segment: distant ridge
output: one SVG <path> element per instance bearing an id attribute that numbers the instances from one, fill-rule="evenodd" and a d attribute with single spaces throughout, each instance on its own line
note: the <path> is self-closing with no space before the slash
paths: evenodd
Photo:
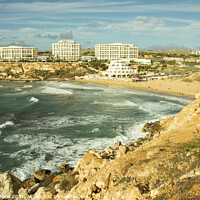
<path id="1" fill-rule="evenodd" d="M 157 53 L 178 54 L 182 54 L 187 55 L 191 54 L 191 50 L 179 49 L 171 49 L 169 50 L 139 50 L 139 52 L 152 53 Z M 81 49 L 81 56 L 95 56 L 95 49 Z M 52 51 L 50 50 L 45 50 L 43 51 L 39 51 L 38 54 L 40 56 L 50 56 L 52 55 Z"/>
<path id="2" fill-rule="evenodd" d="M 153 53 L 161 53 L 176 54 L 182 54 L 187 55 L 191 54 L 191 50 L 179 49 L 171 49 L 169 50 L 140 50 L 140 52 Z"/>

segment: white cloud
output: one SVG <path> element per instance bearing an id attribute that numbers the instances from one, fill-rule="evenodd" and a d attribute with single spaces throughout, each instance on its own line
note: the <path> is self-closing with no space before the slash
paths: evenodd
<path id="1" fill-rule="evenodd" d="M 5 12 L 7 11 L 12 12 L 35 12 L 58 13 L 77 13 L 84 12 L 82 13 L 112 12 L 136 12 L 134 13 L 141 12 L 145 12 L 166 11 L 170 11 L 193 12 L 200 12 L 200 5 L 181 2 L 183 3 L 176 3 L 176 2 L 172 4 L 167 3 L 165 4 L 145 4 L 137 5 L 139 4 L 135 1 L 123 1 L 119 2 L 107 1 L 79 1 L 75 2 L 43 2 L 21 3 L 0 3 L 0 7 L 4 9 L 1 10 Z"/>
<path id="2" fill-rule="evenodd" d="M 186 37 L 190 36 L 199 35 L 200 33 L 200 21 L 196 20 L 184 20 L 178 19 L 172 18 L 174 19 L 166 18 L 159 18 L 143 16 L 137 16 L 131 20 L 119 23 L 113 23 L 106 25 L 100 28 L 109 31 L 123 32 L 125 31 L 131 33 L 135 35 L 144 35 L 165 36 L 182 37 Z M 177 24 L 176 25 L 176 26 L 169 23 L 172 21 L 175 22 L 182 22 Z"/>

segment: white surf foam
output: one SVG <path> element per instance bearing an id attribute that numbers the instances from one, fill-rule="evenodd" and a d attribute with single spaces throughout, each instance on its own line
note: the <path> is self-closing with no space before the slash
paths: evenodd
<path id="1" fill-rule="evenodd" d="M 96 101 L 92 103 L 95 104 L 102 104 L 114 106 L 120 107 L 127 106 L 136 106 L 138 105 L 133 102 L 128 100 L 124 100 L 120 102 L 98 102 Z"/>
<path id="2" fill-rule="evenodd" d="M 43 87 L 41 91 L 41 93 L 49 94 L 58 95 L 71 95 L 74 93 L 68 90 L 60 89 L 52 87 Z"/>
<path id="3" fill-rule="evenodd" d="M 104 88 L 100 86 L 96 85 L 84 84 L 84 85 L 73 83 L 57 82 L 48 82 L 47 85 L 54 87 L 64 88 L 75 89 L 91 90 L 104 90 Z"/>
<path id="4" fill-rule="evenodd" d="M 15 91 L 18 92 L 22 91 L 22 89 L 20 88 L 15 88 Z"/>
<path id="5" fill-rule="evenodd" d="M 62 117 L 56 116 L 45 117 L 36 122 L 36 127 L 34 128 L 41 129 L 45 128 L 52 129 L 64 127 L 81 125 L 96 124 L 98 124 L 110 120 L 110 116 L 106 115 L 96 115 L 95 117 L 91 115 L 92 116 L 74 116 L 72 117 L 67 115 Z"/>
<path id="6" fill-rule="evenodd" d="M 9 157 L 19 159 L 23 158 L 23 164 L 19 167 L 14 169 L 12 172 L 14 174 L 22 180 L 30 176 L 33 172 L 38 170 L 41 168 L 45 168 L 49 169 L 53 171 L 57 171 L 60 165 L 67 162 L 71 165 L 75 165 L 78 161 L 88 150 L 93 148 L 98 151 L 102 151 L 108 146 L 113 146 L 114 142 L 120 141 L 124 144 L 131 140 L 130 139 L 139 137 L 144 136 L 144 132 L 142 136 L 139 130 L 142 125 L 137 126 L 133 126 L 129 129 L 125 131 L 125 134 L 120 134 L 114 138 L 91 138 L 77 138 L 69 139 L 71 138 L 66 138 L 60 135 L 50 135 L 46 133 L 40 134 L 29 135 L 25 134 L 21 135 L 20 134 L 10 135 L 3 140 L 10 143 L 17 142 L 21 146 L 26 148 L 11 154 Z M 93 129 L 95 133 L 99 129 L 94 129 Z M 28 147 L 24 146 L 28 145 Z"/>
<path id="7" fill-rule="evenodd" d="M 34 103 L 38 103 L 39 101 L 40 100 L 34 97 L 31 97 L 29 101 L 29 102 Z"/>
<path id="8" fill-rule="evenodd" d="M 23 88 L 32 88 L 34 86 L 32 85 L 24 85 Z"/>
<path id="9" fill-rule="evenodd" d="M 0 125 L 0 129 L 3 129 L 10 126 L 14 126 L 15 124 L 11 121 L 6 121 L 6 122 Z"/>

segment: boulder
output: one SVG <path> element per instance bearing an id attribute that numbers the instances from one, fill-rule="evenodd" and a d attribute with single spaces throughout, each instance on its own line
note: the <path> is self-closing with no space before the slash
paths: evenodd
<path id="1" fill-rule="evenodd" d="M 142 130 L 140 131 L 145 132 L 153 133 L 153 134 L 160 131 L 161 127 L 160 122 L 159 121 L 155 121 L 157 122 L 146 123 L 142 129 Z"/>
<path id="2" fill-rule="evenodd" d="M 0 176 L 0 197 L 5 198 L 12 198 L 14 194 L 15 195 L 18 195 L 18 191 L 21 187 L 21 183 L 20 179 L 19 179 L 15 176 L 9 173 L 10 172 L 4 172 L 6 173 L 1 173 Z"/>
<path id="3" fill-rule="evenodd" d="M 59 172 L 62 173 L 68 173 L 66 172 L 70 171 L 74 169 L 68 165 L 70 164 L 62 164 L 59 168 Z"/>
<path id="4" fill-rule="evenodd" d="M 113 148 L 109 146 L 110 147 L 105 148 L 105 154 L 106 152 L 109 156 L 113 156 L 114 152 L 114 149 Z"/>
<path id="5" fill-rule="evenodd" d="M 40 170 L 36 172 L 35 171 L 33 175 L 36 179 L 37 180 L 41 181 L 44 180 L 49 174 L 50 176 L 51 171 L 46 169 L 42 169 Z"/>
<path id="6" fill-rule="evenodd" d="M 98 177 L 98 180 L 96 181 L 96 185 L 98 188 L 105 189 L 109 187 L 110 180 L 111 174 L 110 172 L 107 177 L 103 176 Z"/>
<path id="7" fill-rule="evenodd" d="M 53 188 L 54 187 L 56 183 L 53 182 L 55 177 L 57 176 L 57 172 L 55 172 L 51 174 L 47 177 L 40 183 L 40 187 Z"/>
<path id="8" fill-rule="evenodd" d="M 116 158 L 117 156 L 117 158 L 122 156 L 126 154 L 127 152 L 128 150 L 129 152 L 129 148 L 126 146 L 120 146 L 118 151 L 117 152 Z"/>
<path id="9" fill-rule="evenodd" d="M 32 186 L 32 187 L 28 189 L 28 194 L 32 194 L 36 193 L 40 186 L 40 184 L 38 183 Z"/>
<path id="10" fill-rule="evenodd" d="M 114 144 L 114 149 L 115 149 L 119 148 L 122 144 L 121 141 L 119 141 Z"/>
<path id="11" fill-rule="evenodd" d="M 102 159 L 108 159 L 109 157 L 109 155 L 108 154 L 104 152 L 104 153 L 101 154 Z"/>
<path id="12" fill-rule="evenodd" d="M 28 178 L 23 181 L 22 184 L 23 188 L 29 188 L 36 184 L 36 182 L 33 176 L 32 178 Z"/>
<path id="13" fill-rule="evenodd" d="M 27 189 L 23 188 L 21 188 L 20 190 L 19 188 L 18 194 L 20 199 L 28 199 L 29 195 Z"/>
<path id="14" fill-rule="evenodd" d="M 84 180 L 82 179 L 87 178 L 88 180 L 88 177 L 93 175 L 97 173 L 95 172 L 105 165 L 108 161 L 107 159 L 103 159 L 98 157 L 93 153 L 88 152 L 78 161 L 77 165 L 76 165 L 74 170 L 78 172 L 80 176 L 79 175 L 80 180 Z"/>

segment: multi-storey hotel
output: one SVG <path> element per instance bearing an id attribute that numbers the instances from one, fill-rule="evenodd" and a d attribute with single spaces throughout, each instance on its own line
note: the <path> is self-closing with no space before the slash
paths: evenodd
<path id="1" fill-rule="evenodd" d="M 11 46 L 7 47 L 0 47 L 0 60 L 3 61 L 37 61 L 38 51 L 38 49 L 33 47 L 28 47 L 14 46 Z"/>
<path id="2" fill-rule="evenodd" d="M 53 43 L 52 46 L 52 53 L 55 59 L 60 60 L 72 61 L 76 61 L 80 59 L 80 44 L 77 44 L 76 42 L 69 40 L 60 40 L 62 41 L 58 41 L 58 43 Z"/>
<path id="3" fill-rule="evenodd" d="M 108 76 L 110 78 L 126 78 L 131 76 L 132 75 L 137 73 L 137 69 L 132 67 L 133 66 L 129 66 L 128 62 L 125 60 L 117 60 L 115 61 L 111 61 L 107 71 L 104 73 L 103 74 Z"/>
<path id="4" fill-rule="evenodd" d="M 97 59 L 110 60 L 114 60 L 127 58 L 130 59 L 134 58 L 138 58 L 138 48 L 137 46 L 136 48 L 134 44 L 127 44 L 117 43 L 113 43 L 111 44 L 99 44 L 95 45 L 95 56 Z"/>

